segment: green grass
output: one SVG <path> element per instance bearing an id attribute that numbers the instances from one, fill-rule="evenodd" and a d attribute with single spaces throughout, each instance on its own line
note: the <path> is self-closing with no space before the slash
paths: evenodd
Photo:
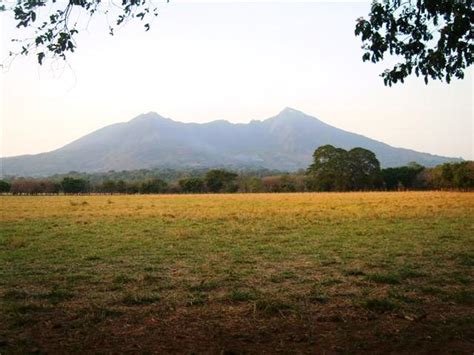
<path id="1" fill-rule="evenodd" d="M 400 276 L 392 273 L 380 274 L 374 274 L 367 276 L 367 279 L 374 282 L 379 283 L 396 285 L 401 283 L 402 279 Z"/>
<path id="2" fill-rule="evenodd" d="M 238 289 L 234 289 L 229 292 L 227 299 L 231 301 L 236 302 L 243 302 L 252 301 L 256 299 L 257 297 L 255 293 L 254 292 Z"/>
<path id="3" fill-rule="evenodd" d="M 389 352 L 436 351 L 466 352 L 473 332 L 472 326 L 474 238 L 472 219 L 474 212 L 474 193 L 351 193 L 347 194 L 283 194 L 163 196 L 118 196 L 0 197 L 0 353 L 38 352 L 94 352 L 99 346 L 105 352 L 271 352 L 281 346 L 303 352 L 316 348 L 327 351 L 358 352 L 383 348 Z M 429 314 L 422 322 L 410 321 L 423 314 Z M 440 340 L 425 338 L 431 333 L 440 335 Z"/>

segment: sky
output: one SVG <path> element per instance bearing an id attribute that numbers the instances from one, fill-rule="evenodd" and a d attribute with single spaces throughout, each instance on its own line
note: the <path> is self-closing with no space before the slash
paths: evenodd
<path id="1" fill-rule="evenodd" d="M 218 119 L 241 123 L 272 117 L 285 107 L 295 108 L 339 128 L 361 134 L 395 146 L 441 155 L 474 159 L 474 132 L 472 110 L 472 68 L 468 70 L 466 78 L 452 83 L 431 82 L 426 86 L 420 78 L 410 78 L 402 85 L 386 88 L 378 74 L 395 62 L 390 59 L 380 64 L 363 63 L 360 38 L 354 36 L 355 20 L 369 13 L 369 2 L 309 1 L 305 2 L 269 1 L 243 2 L 231 1 L 207 2 L 171 0 L 170 4 L 160 4 L 160 12 L 147 33 L 140 22 L 130 22 L 110 37 L 106 17 L 94 18 L 79 35 L 76 52 L 68 57 L 68 62 L 50 61 L 40 67 L 35 56 L 17 57 L 1 70 L 0 115 L 0 156 L 32 154 L 53 150 L 106 125 L 130 120 L 140 114 L 152 111 L 181 122 L 207 122 Z M 11 38 L 22 37 L 7 14 L 1 17 L 2 44 L 0 54 L 4 64 L 12 47 Z"/>

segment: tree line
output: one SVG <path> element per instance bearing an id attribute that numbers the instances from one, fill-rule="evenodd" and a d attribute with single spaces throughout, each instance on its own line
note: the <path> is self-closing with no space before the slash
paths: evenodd
<path id="1" fill-rule="evenodd" d="M 427 168 L 413 162 L 405 166 L 381 169 L 380 164 L 374 153 L 369 150 L 357 147 L 348 151 L 328 145 L 317 148 L 313 155 L 313 162 L 308 169 L 306 177 L 306 183 L 310 191 L 364 191 L 381 190 L 385 191 L 408 190 L 474 190 L 474 161 L 466 161 L 455 163 L 447 163 L 431 168 Z"/>
<path id="2" fill-rule="evenodd" d="M 88 193 L 111 194 L 151 194 L 174 193 L 243 193 L 333 191 L 385 191 L 408 190 L 434 190 L 447 189 L 469 191 L 474 189 L 474 161 L 443 164 L 433 168 L 426 168 L 416 163 L 411 163 L 406 166 L 381 169 L 380 164 L 372 151 L 358 147 L 348 151 L 328 145 L 317 148 L 313 155 L 313 162 L 305 172 L 272 174 L 268 171 L 263 170 L 237 172 L 224 169 L 213 169 L 190 174 L 186 177 L 168 180 L 151 176 L 148 170 L 140 170 L 140 174 L 128 171 L 124 176 L 134 176 L 134 179 L 111 179 L 117 173 L 109 172 L 106 178 L 88 178 L 76 173 L 70 175 L 38 179 L 32 178 L 10 178 L 0 181 L 0 193 L 9 193 L 15 195 L 60 194 L 81 194 Z M 136 176 L 146 176 L 141 180 Z"/>

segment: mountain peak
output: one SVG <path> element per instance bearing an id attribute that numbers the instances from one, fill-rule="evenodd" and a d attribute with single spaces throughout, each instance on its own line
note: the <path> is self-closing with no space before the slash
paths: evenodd
<path id="1" fill-rule="evenodd" d="M 284 122 L 288 123 L 304 121 L 320 122 L 319 120 L 314 117 L 308 115 L 301 111 L 294 109 L 290 107 L 286 107 L 280 112 L 275 116 L 269 119 L 272 122 Z"/>
<path id="2" fill-rule="evenodd" d="M 300 115 L 304 115 L 304 113 L 293 108 L 289 107 L 285 107 L 278 115 L 286 114 L 284 115 L 290 114 L 294 115 L 296 114 Z"/>
<path id="3" fill-rule="evenodd" d="M 149 111 L 151 112 L 141 114 L 137 116 L 131 120 L 129 121 L 132 122 L 146 121 L 153 120 L 171 120 L 169 119 L 164 117 L 153 111 Z"/>

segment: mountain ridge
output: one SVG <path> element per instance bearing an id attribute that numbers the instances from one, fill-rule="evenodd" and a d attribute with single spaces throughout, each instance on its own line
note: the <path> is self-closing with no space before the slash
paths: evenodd
<path id="1" fill-rule="evenodd" d="M 126 122 L 122 122 L 103 127 L 52 151 L 38 154 L 1 158 L 2 175 L 43 176 L 72 171 L 97 172 L 112 170 L 127 170 L 164 167 L 174 168 L 236 166 L 274 169 L 292 171 L 308 167 L 312 154 L 319 145 L 330 144 L 347 150 L 358 146 L 374 151 L 384 167 L 404 165 L 414 160 L 426 167 L 460 159 L 440 156 L 392 146 L 356 133 L 342 130 L 293 108 L 287 107 L 276 115 L 264 120 L 253 120 L 248 123 L 234 123 L 224 120 L 218 120 L 205 123 L 186 123 L 172 120 L 153 112 L 141 114 Z"/>

